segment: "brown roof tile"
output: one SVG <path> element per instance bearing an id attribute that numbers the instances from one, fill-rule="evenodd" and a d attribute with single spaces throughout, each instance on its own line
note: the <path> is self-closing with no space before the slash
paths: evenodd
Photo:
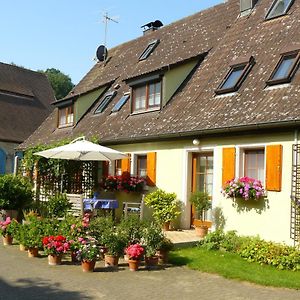
<path id="1" fill-rule="evenodd" d="M 87 91 L 114 79 L 121 85 L 118 95 L 129 89 L 123 80 L 130 77 L 143 75 L 208 51 L 209 53 L 190 79 L 173 97 L 161 111 L 135 115 L 130 115 L 129 101 L 117 114 L 110 114 L 111 109 L 121 96 L 115 97 L 103 114 L 94 116 L 92 108 L 70 133 L 73 137 L 83 134 L 90 136 L 97 135 L 103 143 L 109 143 L 133 140 L 154 139 L 158 137 L 165 137 L 210 132 L 221 129 L 244 127 L 300 121 L 300 71 L 296 73 L 291 83 L 283 86 L 267 87 L 266 82 L 279 59 L 282 48 L 295 44 L 300 43 L 300 0 L 296 0 L 286 16 L 266 21 L 264 17 L 273 0 L 259 1 L 251 15 L 239 18 L 238 0 L 231 0 L 227 2 L 174 23 L 148 35 L 119 46 L 109 51 L 111 59 L 106 66 L 102 63 L 95 66 L 74 89 L 75 94 Z M 215 91 L 227 73 L 233 60 L 242 57 L 248 57 L 252 54 L 256 63 L 238 91 L 231 94 L 216 96 Z M 35 143 L 49 141 L 41 137 L 46 134 L 52 140 L 60 139 L 63 133 L 59 130 L 50 131 L 46 128 L 50 125 L 49 120 L 22 146 L 26 147 Z M 147 60 L 138 63 L 138 57 L 152 39 L 160 39 L 160 43 Z"/>

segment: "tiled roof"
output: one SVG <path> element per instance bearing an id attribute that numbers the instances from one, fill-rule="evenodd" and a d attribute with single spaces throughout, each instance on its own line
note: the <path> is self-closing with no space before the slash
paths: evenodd
<path id="1" fill-rule="evenodd" d="M 103 114 L 95 115 L 91 109 L 74 129 L 55 130 L 54 113 L 43 125 L 23 146 L 25 147 L 38 143 L 46 142 L 45 133 L 52 140 L 60 139 L 66 135 L 77 136 L 81 134 L 88 136 L 98 136 L 103 143 L 151 139 L 183 135 L 190 135 L 230 129 L 246 128 L 268 125 L 275 125 L 279 127 L 288 122 L 293 123 L 300 121 L 300 71 L 296 73 L 291 83 L 281 86 L 267 87 L 266 82 L 279 59 L 283 48 L 300 43 L 300 0 L 296 0 L 287 15 L 271 20 L 266 21 L 264 17 L 273 0 L 260 0 L 250 15 L 239 18 L 239 0 L 229 0 L 229 1 L 164 27 L 157 31 L 109 50 L 111 58 L 105 67 L 103 63 L 95 66 L 74 89 L 74 94 L 79 94 L 114 79 L 121 85 L 118 95 L 130 89 L 123 80 L 132 77 L 141 76 L 206 52 L 208 53 L 191 78 L 173 97 L 161 111 L 130 116 L 129 102 L 117 114 L 110 114 L 111 109 L 120 97 L 116 97 Z M 254 57 L 256 63 L 237 92 L 225 95 L 216 96 L 215 91 L 225 76 L 233 60 L 250 56 Z M 147 60 L 138 63 L 138 58 L 148 43 L 155 39 L 160 39 L 160 43 Z"/>
<path id="2" fill-rule="evenodd" d="M 50 103 L 54 100 L 54 96 L 53 91 L 45 75 L 43 74 L 8 64 L 0 63 L 0 118 L 1 122 L 0 129 L 0 140 L 7 141 L 22 142 L 42 123 L 52 110 Z"/>

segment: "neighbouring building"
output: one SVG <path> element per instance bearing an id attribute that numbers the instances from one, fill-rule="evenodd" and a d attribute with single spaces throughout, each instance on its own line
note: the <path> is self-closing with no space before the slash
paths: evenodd
<path id="1" fill-rule="evenodd" d="M 175 192 L 183 205 L 179 227 L 188 229 L 194 222 L 194 213 L 188 199 L 193 190 L 205 190 L 211 195 L 213 208 L 220 208 L 225 220 L 225 230 L 237 230 L 239 234 L 258 235 L 268 240 L 281 241 L 291 244 L 299 238 L 299 214 L 300 150 L 299 137 L 300 115 L 300 74 L 299 70 L 300 48 L 300 0 L 269 0 L 251 1 L 229 0 L 223 3 L 163 27 L 150 23 L 143 36 L 109 50 L 106 60 L 98 63 L 93 67 L 67 97 L 56 102 L 56 107 L 50 116 L 21 146 L 27 148 L 40 143 L 44 144 L 70 137 L 98 137 L 102 145 L 106 145 L 129 154 L 128 159 L 111 165 L 108 173 L 113 174 L 128 171 L 134 174 L 145 176 L 156 186 L 170 192 Z M 241 176 L 248 176 L 261 180 L 266 191 L 266 198 L 258 201 L 238 203 L 224 197 L 220 191 L 225 181 Z M 207 219 L 212 220 L 209 213 Z"/>
<path id="2" fill-rule="evenodd" d="M 52 111 L 51 102 L 55 101 L 54 93 L 45 75 L 41 73 L 36 72 L 12 65 L 0 63 L 0 152 L 0 174 L 13 173 L 15 154 L 20 155 L 20 153 L 16 153 L 15 148 L 31 135 Z"/>

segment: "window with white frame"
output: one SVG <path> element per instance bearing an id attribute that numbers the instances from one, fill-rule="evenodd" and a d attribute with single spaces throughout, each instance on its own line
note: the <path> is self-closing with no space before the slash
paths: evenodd
<path id="1" fill-rule="evenodd" d="M 259 180 L 264 184 L 265 180 L 265 151 L 264 147 L 260 147 L 262 148 L 248 148 L 240 149 L 240 174 L 241 176 L 245 176 Z"/>
<path id="2" fill-rule="evenodd" d="M 147 175 L 147 155 L 143 155 L 145 154 L 141 155 L 137 155 L 136 158 L 136 175 L 140 177 L 144 177 L 144 179 Z"/>

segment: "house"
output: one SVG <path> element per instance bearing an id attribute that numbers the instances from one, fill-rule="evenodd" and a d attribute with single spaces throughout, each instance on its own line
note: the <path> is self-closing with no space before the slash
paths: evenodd
<path id="1" fill-rule="evenodd" d="M 249 1 L 229 0 L 224 3 L 205 10 L 166 26 L 158 28 L 151 26 L 140 37 L 109 50 L 106 60 L 98 63 L 93 67 L 67 97 L 55 103 L 56 108 L 47 120 L 23 143 L 22 148 L 81 135 L 99 137 L 100 143 L 130 154 L 128 159 L 110 166 L 110 173 L 129 171 L 133 174 L 145 176 L 158 187 L 177 194 L 183 205 L 179 227 L 190 228 L 194 221 L 194 213 L 188 199 L 193 190 L 206 190 L 212 196 L 212 206 L 220 208 L 225 220 L 225 230 L 237 230 L 239 234 L 258 235 L 268 240 L 281 241 L 291 244 L 297 241 L 300 233 L 299 222 L 299 170 L 300 78 L 299 66 L 300 50 L 300 0 L 271 0 Z M 247 176 L 261 180 L 266 191 L 266 198 L 258 201 L 240 203 L 224 197 L 220 191 L 225 182 L 233 178 Z M 212 216 L 208 214 L 207 219 L 211 220 Z"/>
<path id="2" fill-rule="evenodd" d="M 12 173 L 14 166 L 15 148 L 32 134 L 50 113 L 53 109 L 50 104 L 55 100 L 53 91 L 45 75 L 40 73 L 36 72 L 12 65 L 0 63 L 0 118 L 1 122 L 0 129 L 0 174 L 8 173 Z"/>

